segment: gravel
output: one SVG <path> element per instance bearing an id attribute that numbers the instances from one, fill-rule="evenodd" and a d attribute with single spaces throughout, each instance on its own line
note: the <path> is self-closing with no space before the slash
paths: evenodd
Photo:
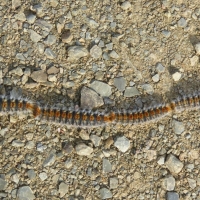
<path id="1" fill-rule="evenodd" d="M 77 154 L 81 156 L 87 156 L 91 155 L 92 151 L 93 153 L 93 148 L 89 146 L 85 145 L 87 144 L 81 143 L 77 145 L 76 144 L 75 149 Z"/>
<path id="2" fill-rule="evenodd" d="M 123 77 L 116 77 L 118 78 L 114 78 L 114 86 L 120 91 L 124 91 L 126 86 L 126 79 Z"/>
<path id="3" fill-rule="evenodd" d="M 125 152 L 130 148 L 130 142 L 126 137 L 122 136 L 121 136 L 119 137 L 118 137 L 115 139 L 114 146 L 118 148 L 119 150 L 120 151 L 124 153 Z"/>
<path id="4" fill-rule="evenodd" d="M 107 199 L 112 198 L 112 194 L 110 190 L 106 188 L 101 188 L 100 191 L 100 198 L 103 199 Z"/>
<path id="5" fill-rule="evenodd" d="M 35 196 L 33 192 L 29 186 L 24 186 L 20 187 L 17 191 L 17 196 L 19 200 L 26 200 L 24 199 L 29 200 L 34 200 L 35 198 Z"/>
<path id="6" fill-rule="evenodd" d="M 88 55 L 88 51 L 85 47 L 79 46 L 72 46 L 68 48 L 68 58 L 69 56 L 68 60 L 71 61 L 79 60 L 79 59 Z"/>

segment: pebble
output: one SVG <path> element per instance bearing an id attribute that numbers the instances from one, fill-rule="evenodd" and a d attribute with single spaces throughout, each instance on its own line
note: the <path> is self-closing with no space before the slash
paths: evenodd
<path id="1" fill-rule="evenodd" d="M 51 152 L 46 158 L 43 163 L 43 167 L 45 167 L 52 166 L 56 160 L 56 156 L 55 153 Z"/>
<path id="2" fill-rule="evenodd" d="M 66 141 L 62 143 L 62 149 L 63 153 L 67 155 L 71 154 L 74 149 L 74 148 L 71 142 L 67 141 Z"/>
<path id="3" fill-rule="evenodd" d="M 67 169 L 71 168 L 73 166 L 72 159 L 70 158 L 68 158 L 65 162 L 64 164 Z"/>
<path id="4" fill-rule="evenodd" d="M 5 190 L 7 185 L 7 182 L 3 179 L 0 177 L 0 191 Z"/>
<path id="5" fill-rule="evenodd" d="M 79 135 L 81 138 L 81 139 L 85 140 L 89 140 L 90 139 L 89 134 L 86 132 L 87 131 L 82 129 L 79 134 Z"/>
<path id="6" fill-rule="evenodd" d="M 17 196 L 19 200 L 34 200 L 35 198 L 34 194 L 30 187 L 28 186 L 24 186 L 20 187 L 17 191 Z"/>
<path id="7" fill-rule="evenodd" d="M 177 174 L 180 173 L 180 172 L 182 169 L 184 165 L 183 164 L 179 159 L 172 154 L 169 154 L 167 157 L 165 164 L 171 173 Z"/>
<path id="8" fill-rule="evenodd" d="M 23 70 L 19 67 L 17 67 L 10 71 L 10 74 L 15 74 L 19 76 L 22 76 L 23 74 Z"/>
<path id="9" fill-rule="evenodd" d="M 15 9 L 21 6 L 21 0 L 12 0 L 12 8 Z"/>
<path id="10" fill-rule="evenodd" d="M 190 150 L 188 154 L 188 155 L 190 159 L 194 160 L 199 158 L 199 151 L 197 150 Z"/>
<path id="11" fill-rule="evenodd" d="M 136 96 L 140 94 L 136 87 L 128 87 L 125 89 L 124 96 L 127 97 L 131 97 Z"/>
<path id="12" fill-rule="evenodd" d="M 192 189 L 196 188 L 196 180 L 189 178 L 187 178 L 188 183 L 189 185 Z"/>
<path id="13" fill-rule="evenodd" d="M 116 138 L 114 142 L 114 146 L 118 148 L 118 150 L 124 153 L 130 148 L 130 141 L 124 136 L 120 136 Z"/>
<path id="14" fill-rule="evenodd" d="M 175 187 L 175 178 L 172 176 L 170 175 L 166 177 L 163 179 L 163 187 L 168 191 L 173 191 Z"/>
<path id="15" fill-rule="evenodd" d="M 101 199 L 105 199 L 112 198 L 112 193 L 109 189 L 105 188 L 101 188 L 99 191 L 100 193 L 100 197 Z"/>
<path id="16" fill-rule="evenodd" d="M 101 137 L 95 135 L 91 135 L 90 138 L 90 139 L 96 148 L 97 147 L 99 146 L 101 141 Z"/>
<path id="17" fill-rule="evenodd" d="M 165 155 L 161 155 L 163 156 L 158 157 L 157 162 L 159 165 L 163 165 L 165 162 Z"/>
<path id="18" fill-rule="evenodd" d="M 26 21 L 30 24 L 33 24 L 34 23 L 36 19 L 36 15 L 30 14 L 29 14 L 26 19 L 28 20 Z"/>
<path id="19" fill-rule="evenodd" d="M 57 76 L 55 75 L 49 75 L 48 78 L 49 81 L 52 82 L 56 82 L 57 80 Z"/>
<path id="20" fill-rule="evenodd" d="M 23 147 L 24 146 L 24 142 L 23 142 L 19 140 L 15 140 L 13 141 L 12 142 L 12 146 L 17 147 Z"/>
<path id="21" fill-rule="evenodd" d="M 166 199 L 167 200 L 179 200 L 179 196 L 178 193 L 174 192 L 167 192 Z"/>
<path id="22" fill-rule="evenodd" d="M 101 57 L 102 55 L 102 50 L 99 46 L 95 45 L 90 49 L 90 55 L 95 59 L 97 59 Z"/>
<path id="23" fill-rule="evenodd" d="M 184 18 L 180 18 L 180 20 L 178 22 L 178 26 L 182 28 L 185 28 L 187 26 L 187 22 Z"/>
<path id="24" fill-rule="evenodd" d="M 149 84 L 145 84 L 143 85 L 142 86 L 143 90 L 148 94 L 152 95 L 154 92 L 154 91 L 153 87 Z"/>
<path id="25" fill-rule="evenodd" d="M 48 35 L 46 39 L 44 41 L 45 44 L 49 46 L 55 44 L 56 42 L 56 37 L 53 35 Z"/>
<path id="26" fill-rule="evenodd" d="M 53 52 L 50 48 L 46 48 L 44 54 L 45 54 L 47 58 L 51 59 L 55 59 L 57 57 L 56 53 Z"/>
<path id="27" fill-rule="evenodd" d="M 88 25 L 92 28 L 96 28 L 100 25 L 93 19 L 89 18 L 87 19 Z"/>
<path id="28" fill-rule="evenodd" d="M 66 193 L 67 193 L 69 189 L 69 185 L 65 184 L 67 183 L 61 182 L 59 185 L 59 190 L 58 190 L 60 194 L 61 199 L 63 197 L 64 197 Z"/>
<path id="29" fill-rule="evenodd" d="M 20 60 L 25 61 L 25 58 L 23 54 L 21 53 L 17 53 L 16 56 L 16 58 Z"/>
<path id="30" fill-rule="evenodd" d="M 49 0 L 51 6 L 55 8 L 55 6 L 56 8 L 59 2 L 56 0 Z"/>
<path id="31" fill-rule="evenodd" d="M 121 8 L 124 10 L 125 10 L 129 9 L 131 7 L 131 3 L 129 1 L 125 1 L 121 4 Z"/>
<path id="32" fill-rule="evenodd" d="M 42 172 L 38 174 L 40 175 L 39 176 L 41 180 L 42 181 L 46 180 L 48 177 L 46 173 L 47 172 Z"/>
<path id="33" fill-rule="evenodd" d="M 103 158 L 103 173 L 107 173 L 112 172 L 112 166 L 109 160 L 105 158 Z"/>
<path id="34" fill-rule="evenodd" d="M 81 108 L 91 109 L 99 107 L 105 104 L 104 103 L 104 102 L 101 96 L 99 96 L 96 92 L 89 88 L 85 87 L 83 87 L 81 91 Z"/>
<path id="35" fill-rule="evenodd" d="M 30 39 L 35 43 L 36 43 L 42 39 L 42 36 L 38 34 L 38 33 L 33 30 L 29 30 L 30 35 Z"/>
<path id="36" fill-rule="evenodd" d="M 118 59 L 119 57 L 119 56 L 113 49 L 109 54 L 110 57 L 114 59 Z"/>
<path id="37" fill-rule="evenodd" d="M 195 49 L 197 54 L 200 55 L 200 42 L 196 44 L 195 45 Z"/>
<path id="38" fill-rule="evenodd" d="M 72 81 L 63 81 L 62 85 L 63 83 L 63 87 L 68 88 L 74 87 L 75 83 Z"/>
<path id="39" fill-rule="evenodd" d="M 110 43 L 106 44 L 107 51 L 108 50 L 112 50 L 113 48 L 113 43 Z"/>
<path id="40" fill-rule="evenodd" d="M 195 55 L 196 56 L 194 56 L 191 58 L 190 59 L 191 66 L 196 66 L 199 62 L 199 57 Z"/>
<path id="41" fill-rule="evenodd" d="M 73 37 L 73 36 L 70 31 L 69 29 L 68 31 L 64 32 L 61 36 L 62 42 L 66 43 L 70 43 L 72 41 Z"/>
<path id="42" fill-rule="evenodd" d="M 90 87 L 103 97 L 108 97 L 112 94 L 111 87 L 110 85 L 109 87 L 109 85 L 105 83 L 100 81 L 94 80 L 90 85 Z"/>
<path id="43" fill-rule="evenodd" d="M 37 43 L 38 52 L 41 54 L 45 53 L 44 52 L 44 44 L 42 43 Z"/>
<path id="44" fill-rule="evenodd" d="M 169 38 L 171 34 L 171 32 L 167 30 L 163 30 L 162 33 L 164 37 Z"/>
<path id="45" fill-rule="evenodd" d="M 41 29 L 47 32 L 50 32 L 53 27 L 53 25 L 52 25 L 46 21 L 41 19 L 37 19 L 39 20 L 36 20 L 35 25 L 39 26 Z"/>
<path id="46" fill-rule="evenodd" d="M 112 177 L 108 179 L 110 180 L 109 181 L 110 189 L 116 189 L 118 186 L 118 178 Z"/>
<path id="47" fill-rule="evenodd" d="M 152 78 L 152 79 L 154 82 L 158 82 L 159 80 L 159 74 L 155 74 Z"/>
<path id="48" fill-rule="evenodd" d="M 70 61 L 74 61 L 78 60 L 83 57 L 88 56 L 88 51 L 85 47 L 81 46 L 72 46 L 68 48 L 68 60 Z"/>
<path id="49" fill-rule="evenodd" d="M 116 77 L 118 78 L 114 78 L 114 86 L 120 91 L 124 91 L 126 86 L 126 79 L 123 77 Z"/>
<path id="50" fill-rule="evenodd" d="M 34 81 L 39 82 L 46 82 L 47 80 L 47 74 L 42 70 L 38 70 L 40 71 L 36 71 L 32 72 L 31 77 Z"/>
<path id="51" fill-rule="evenodd" d="M 23 22 L 26 21 L 26 17 L 24 13 L 20 12 L 14 15 L 15 19 L 16 19 Z"/>
<path id="52" fill-rule="evenodd" d="M 172 123 L 173 129 L 175 134 L 179 135 L 183 133 L 185 129 L 183 122 L 180 122 L 176 120 L 173 120 Z"/>
<path id="53" fill-rule="evenodd" d="M 36 174 L 34 170 L 32 169 L 31 169 L 27 171 L 27 174 L 30 180 L 31 178 L 31 180 L 34 179 L 36 176 Z"/>
<path id="54" fill-rule="evenodd" d="M 78 155 L 84 156 L 88 156 L 92 154 L 93 150 L 93 148 L 89 146 L 85 145 L 87 144 L 81 143 L 77 145 L 76 145 L 75 149 Z"/>
<path id="55" fill-rule="evenodd" d="M 175 81 L 179 81 L 182 75 L 180 72 L 175 72 L 172 76 L 172 77 L 174 80 Z"/>

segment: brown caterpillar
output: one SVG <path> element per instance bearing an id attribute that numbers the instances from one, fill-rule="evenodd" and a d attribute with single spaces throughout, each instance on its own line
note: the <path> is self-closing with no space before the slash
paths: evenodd
<path id="1" fill-rule="evenodd" d="M 83 126 L 100 126 L 105 125 L 109 123 L 134 124 L 146 122 L 165 116 L 165 115 L 177 110 L 188 109 L 194 109 L 200 107 L 200 94 L 194 94 L 193 96 L 183 97 L 184 98 L 179 98 L 167 104 L 160 105 L 155 107 L 151 107 L 137 111 L 114 112 L 114 111 L 106 114 L 96 111 L 94 112 L 90 110 L 89 111 L 81 110 L 70 110 L 51 108 L 43 108 L 36 103 L 32 102 L 29 100 L 20 98 L 16 99 L 8 96 L 4 97 L 0 97 L 0 112 L 17 112 L 21 111 L 30 112 L 36 118 L 43 120 L 48 121 L 80 127 Z"/>

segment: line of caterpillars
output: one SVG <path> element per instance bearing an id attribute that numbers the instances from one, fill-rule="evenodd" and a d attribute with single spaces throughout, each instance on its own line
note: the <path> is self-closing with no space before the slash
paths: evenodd
<path id="1" fill-rule="evenodd" d="M 102 112 L 95 111 L 77 110 L 73 110 L 75 111 L 70 110 L 51 108 L 44 108 L 40 107 L 37 103 L 34 103 L 28 100 L 20 98 L 18 99 L 12 98 L 8 96 L 0 97 L 0 112 L 17 112 L 24 111 L 31 112 L 34 117 L 38 119 L 43 120 L 59 123 L 75 126 L 96 126 L 105 125 L 109 123 L 118 123 L 127 124 L 125 123 L 133 124 L 147 122 L 164 116 L 174 111 L 182 109 L 195 109 L 200 107 L 200 92 L 199 94 L 195 94 L 191 96 L 179 98 L 167 104 L 157 106 L 139 110 L 138 111 L 116 112 L 112 111 L 106 114 Z"/>

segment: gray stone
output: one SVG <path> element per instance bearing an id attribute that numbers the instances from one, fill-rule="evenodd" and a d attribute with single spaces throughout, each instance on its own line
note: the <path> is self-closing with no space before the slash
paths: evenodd
<path id="1" fill-rule="evenodd" d="M 107 45 L 106 43 L 106 47 L 108 50 L 112 50 L 113 48 L 113 43 L 108 43 Z"/>
<path id="2" fill-rule="evenodd" d="M 171 32 L 167 30 L 163 30 L 162 32 L 163 36 L 167 38 L 170 37 L 171 33 Z"/>
<path id="3" fill-rule="evenodd" d="M 42 181 L 46 180 L 48 177 L 46 173 L 47 172 L 42 172 L 38 174 L 40 175 L 39 176 L 41 180 Z"/>
<path id="4" fill-rule="evenodd" d="M 12 0 L 12 8 L 15 9 L 19 7 L 20 5 L 21 7 L 21 0 Z"/>
<path id="5" fill-rule="evenodd" d="M 25 61 L 25 57 L 24 57 L 23 53 L 17 53 L 16 56 L 16 58 L 20 60 Z"/>
<path id="6" fill-rule="evenodd" d="M 87 144 L 81 143 L 77 145 L 76 145 L 75 149 L 78 155 L 88 156 L 91 155 L 92 151 L 93 153 L 93 148 L 89 146 L 85 145 Z"/>
<path id="7" fill-rule="evenodd" d="M 127 97 L 131 97 L 136 96 L 140 94 L 136 87 L 128 87 L 125 89 L 124 96 Z"/>
<path id="8" fill-rule="evenodd" d="M 165 162 L 165 155 L 160 156 L 157 160 L 157 162 L 159 165 L 163 165 Z"/>
<path id="9" fill-rule="evenodd" d="M 167 192 L 166 199 L 167 200 L 179 200 L 179 196 L 178 193 L 174 192 Z"/>
<path id="10" fill-rule="evenodd" d="M 103 168 L 103 173 L 107 173 L 112 172 L 112 166 L 109 160 L 104 158 L 103 159 L 103 163 L 102 170 Z"/>
<path id="11" fill-rule="evenodd" d="M 4 179 L 0 178 L 0 191 L 3 190 L 5 190 L 7 185 L 7 183 Z"/>
<path id="12" fill-rule="evenodd" d="M 60 72 L 59 68 L 58 68 L 54 66 L 50 67 L 47 71 L 47 74 L 56 74 Z"/>
<path id="13" fill-rule="evenodd" d="M 153 87 L 149 84 L 145 84 L 143 85 L 142 86 L 143 90 L 148 94 L 152 95 L 154 92 L 154 91 Z"/>
<path id="14" fill-rule="evenodd" d="M 55 59 L 57 57 L 56 53 L 53 52 L 50 48 L 46 48 L 44 54 L 45 52 L 46 57 L 50 59 Z"/>
<path id="15" fill-rule="evenodd" d="M 37 20 L 36 20 L 35 24 L 41 28 L 41 29 L 45 31 L 50 32 L 53 27 L 51 24 L 44 20 L 40 19 L 39 19 Z"/>
<path id="16" fill-rule="evenodd" d="M 79 46 L 71 46 L 73 47 L 69 47 L 68 50 L 68 57 L 69 55 L 68 60 L 70 61 L 74 61 L 75 59 L 75 61 L 83 57 L 88 56 L 88 51 L 85 47 Z"/>
<path id="17" fill-rule="evenodd" d="M 114 78 L 114 86 L 120 91 L 124 91 L 126 86 L 126 79 L 123 77 L 116 77 L 118 78 Z"/>
<path id="18" fill-rule="evenodd" d="M 87 131 L 82 129 L 79 133 L 79 137 L 80 136 L 82 140 L 89 140 L 90 138 L 88 132 L 85 132 Z"/>
<path id="19" fill-rule="evenodd" d="M 100 25 L 93 19 L 89 18 L 87 19 L 88 25 L 92 28 L 96 28 Z"/>
<path id="20" fill-rule="evenodd" d="M 180 122 L 176 120 L 173 120 L 172 123 L 173 129 L 175 134 L 179 135 L 183 133 L 185 129 L 183 122 Z"/>
<path id="21" fill-rule="evenodd" d="M 67 169 L 71 168 L 73 166 L 72 159 L 70 158 L 68 158 L 65 162 L 64 164 Z"/>
<path id="22" fill-rule="evenodd" d="M 55 6 L 56 8 L 59 2 L 56 0 L 49 0 L 51 6 L 55 8 Z"/>
<path id="23" fill-rule="evenodd" d="M 159 78 L 159 74 L 155 74 L 152 78 L 152 79 L 154 82 L 158 82 L 160 77 Z"/>
<path id="24" fill-rule="evenodd" d="M 73 36 L 69 30 L 65 32 L 61 35 L 62 42 L 66 43 L 70 43 L 72 41 L 73 37 Z"/>
<path id="25" fill-rule="evenodd" d="M 30 39 L 34 42 L 36 43 L 42 39 L 42 36 L 38 34 L 38 33 L 33 30 L 29 30 L 30 35 Z"/>
<path id="26" fill-rule="evenodd" d="M 23 70 L 19 67 L 17 67 L 10 71 L 10 74 L 15 74 L 19 76 L 22 76 L 23 74 Z"/>
<path id="27" fill-rule="evenodd" d="M 175 81 L 179 81 L 182 75 L 180 72 L 175 72 L 172 76 L 172 77 L 174 80 Z"/>
<path id="28" fill-rule="evenodd" d="M 34 23 L 36 19 L 36 15 L 30 14 L 29 14 L 26 19 L 28 20 L 26 21 L 30 24 L 33 24 Z"/>
<path id="29" fill-rule="evenodd" d="M 20 12 L 14 15 L 15 19 L 16 19 L 23 22 L 26 20 L 26 17 L 24 13 Z"/>
<path id="30" fill-rule="evenodd" d="M 90 55 L 95 59 L 97 59 L 101 57 L 102 55 L 102 50 L 99 46 L 95 45 L 90 49 Z"/>
<path id="31" fill-rule="evenodd" d="M 192 66 L 196 66 L 199 62 L 199 56 L 196 55 L 190 58 L 191 67 Z"/>
<path id="32" fill-rule="evenodd" d="M 35 198 L 34 194 L 30 187 L 28 186 L 23 186 L 19 188 L 17 192 L 17 196 L 19 200 L 34 200 Z"/>
<path id="33" fill-rule="evenodd" d="M 36 174 L 34 170 L 32 169 L 31 169 L 27 171 L 27 174 L 28 176 L 31 180 L 35 178 L 36 176 Z"/>
<path id="34" fill-rule="evenodd" d="M 164 189 L 166 189 L 168 191 L 173 191 L 175 187 L 175 178 L 172 176 L 170 175 L 166 177 L 163 179 L 163 185 Z"/>
<path id="35" fill-rule="evenodd" d="M 165 67 L 160 63 L 158 63 L 157 62 L 156 67 L 157 72 L 162 73 L 165 71 Z"/>
<path id="36" fill-rule="evenodd" d="M 196 188 L 196 184 L 197 186 L 196 181 L 197 180 L 193 179 L 187 178 L 188 183 L 189 185 L 192 189 Z"/>
<path id="37" fill-rule="evenodd" d="M 124 153 L 125 152 L 130 148 L 130 142 L 125 136 L 122 136 L 118 137 L 115 139 L 114 146 L 118 148 L 119 150 L 120 151 Z"/>
<path id="38" fill-rule="evenodd" d="M 112 93 L 111 88 L 112 87 L 107 84 L 103 82 L 95 80 L 96 81 L 93 81 L 90 85 L 91 88 L 93 89 L 99 94 L 104 97 L 107 97 L 111 95 Z"/>
<path id="39" fill-rule="evenodd" d="M 62 150 L 64 154 L 69 155 L 71 152 L 72 154 L 72 152 L 74 149 L 72 143 L 68 141 L 64 141 L 66 142 L 62 143 Z"/>
<path id="40" fill-rule="evenodd" d="M 119 56 L 113 49 L 109 54 L 110 57 L 114 59 L 118 59 L 119 57 Z"/>
<path id="41" fill-rule="evenodd" d="M 42 43 L 37 43 L 38 52 L 41 54 L 45 53 L 44 52 L 44 44 Z"/>
<path id="42" fill-rule="evenodd" d="M 124 10 L 125 10 L 129 9 L 131 7 L 131 3 L 129 1 L 125 1 L 121 4 L 121 8 Z"/>
<path id="43" fill-rule="evenodd" d="M 32 72 L 31 77 L 34 81 L 39 82 L 46 82 L 47 80 L 47 74 L 42 70 L 38 70 L 40 71 L 36 71 Z"/>
<path id="44" fill-rule="evenodd" d="M 47 147 L 48 146 L 41 144 L 43 143 L 38 143 L 36 147 L 37 151 L 41 152 L 45 152 L 44 151 Z"/>
<path id="45" fill-rule="evenodd" d="M 180 173 L 180 172 L 182 169 L 184 165 L 183 164 L 179 159 L 172 154 L 169 154 L 167 157 L 165 164 L 167 168 L 168 168 L 170 172 L 176 174 Z"/>
<path id="46" fill-rule="evenodd" d="M 23 142 L 19 140 L 15 140 L 13 141 L 12 142 L 12 146 L 17 147 L 23 147 L 24 146 L 24 142 Z"/>
<path id="47" fill-rule="evenodd" d="M 83 87 L 81 91 L 81 108 L 93 109 L 94 108 L 99 107 L 103 105 L 104 105 L 104 103 L 102 97 L 100 96 L 94 91 L 86 87 Z"/>
<path id="48" fill-rule="evenodd" d="M 99 146 L 101 141 L 101 137 L 95 135 L 91 135 L 90 138 L 90 139 L 96 148 L 97 147 Z"/>
<path id="49" fill-rule="evenodd" d="M 53 165 L 56 160 L 56 156 L 54 152 L 51 152 L 44 161 L 43 163 L 43 167 L 47 167 Z"/>
<path id="50" fill-rule="evenodd" d="M 200 42 L 196 44 L 195 45 L 195 49 L 197 54 L 200 55 Z"/>
<path id="51" fill-rule="evenodd" d="M 101 199 L 105 199 L 112 198 L 112 196 L 113 196 L 111 191 L 109 189 L 105 188 L 101 188 L 99 192 L 100 192 L 100 197 Z"/>
<path id="52" fill-rule="evenodd" d="M 187 22 L 184 18 L 180 18 L 180 20 L 178 22 L 178 26 L 184 28 L 187 26 Z"/>
<path id="53" fill-rule="evenodd" d="M 56 37 L 53 35 L 48 35 L 46 39 L 44 41 L 45 44 L 49 46 L 54 44 L 56 41 Z"/>
<path id="54" fill-rule="evenodd" d="M 109 178 L 109 181 L 110 189 L 116 189 L 118 186 L 118 178 L 112 177 L 113 178 Z"/>
<path id="55" fill-rule="evenodd" d="M 67 192 L 68 192 L 69 186 L 63 182 L 62 181 L 59 185 L 59 191 L 61 199 L 63 197 L 64 197 Z"/>
<path id="56" fill-rule="evenodd" d="M 43 16 L 45 12 L 43 12 L 43 9 L 42 4 L 37 4 L 32 7 L 32 11 L 36 12 L 36 14 L 38 17 L 42 17 Z"/>

